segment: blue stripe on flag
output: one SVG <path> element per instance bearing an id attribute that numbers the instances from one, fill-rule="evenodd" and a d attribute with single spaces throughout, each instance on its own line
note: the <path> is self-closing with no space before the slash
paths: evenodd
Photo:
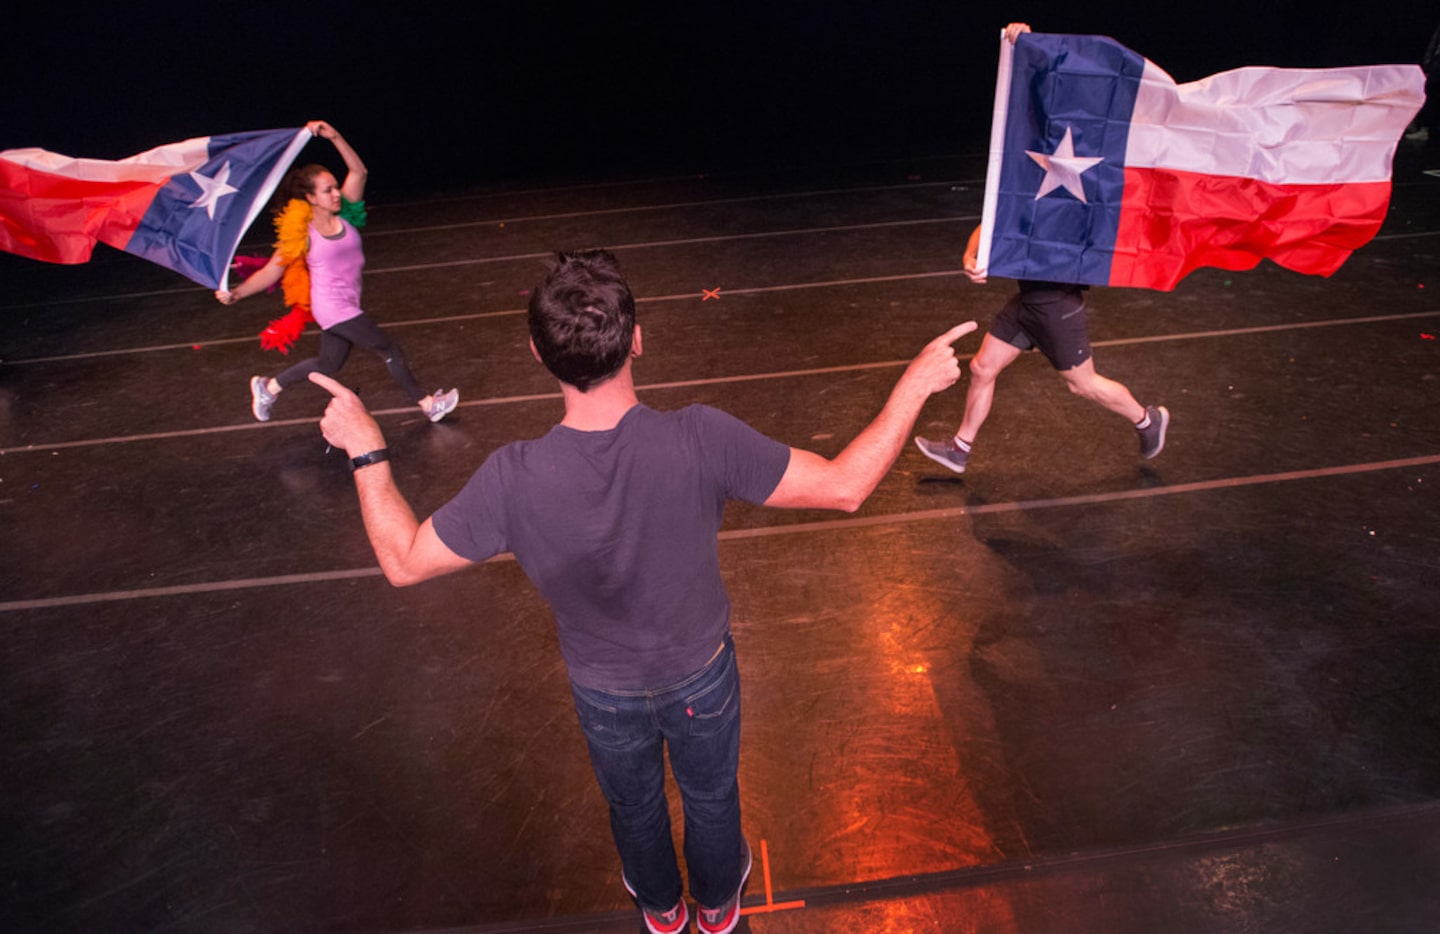
<path id="1" fill-rule="evenodd" d="M 1022 34 L 1014 46 L 1004 139 L 1004 148 L 988 271 L 994 276 L 1094 284 L 1107 284 L 1119 220 L 1124 181 L 1124 161 L 1129 124 L 1145 62 L 1144 58 L 1105 37 L 1049 34 Z M 1100 157 L 1103 161 L 1081 173 L 1085 202 L 1061 188 L 1036 199 L 1047 171 L 1026 152 L 1053 155 L 1061 148 L 1068 129 L 1075 157 Z"/>
<path id="2" fill-rule="evenodd" d="M 286 129 L 213 136 L 209 142 L 210 159 L 193 173 L 178 173 L 158 192 L 125 249 L 129 252 L 178 272 L 209 288 L 219 288 L 242 236 L 273 191 L 276 180 L 309 135 L 306 130 Z M 204 177 L 204 184 L 193 176 Z"/>

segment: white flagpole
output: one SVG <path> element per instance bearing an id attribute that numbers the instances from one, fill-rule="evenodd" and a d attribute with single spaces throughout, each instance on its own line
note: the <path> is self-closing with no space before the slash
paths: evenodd
<path id="1" fill-rule="evenodd" d="M 1013 50 L 1002 29 L 1000 33 L 1000 50 L 993 113 L 989 155 L 982 211 L 981 231 L 978 245 L 977 264 L 979 269 L 988 269 L 990 252 L 1004 149 Z"/>
<path id="2" fill-rule="evenodd" d="M 305 145 L 313 136 L 307 127 L 302 127 L 298 131 L 272 169 L 250 205 L 236 241 L 229 249 L 229 255 L 221 269 L 219 290 L 228 291 L 228 278 L 230 267 L 240 240 L 260 213 L 264 210 L 269 199 L 291 165 Z"/>

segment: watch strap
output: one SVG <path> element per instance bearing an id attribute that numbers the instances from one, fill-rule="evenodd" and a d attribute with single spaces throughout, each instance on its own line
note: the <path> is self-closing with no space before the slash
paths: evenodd
<path id="1" fill-rule="evenodd" d="M 355 457 L 350 460 L 350 467 L 352 472 L 373 464 L 389 460 L 389 453 L 388 448 L 381 448 Z"/>

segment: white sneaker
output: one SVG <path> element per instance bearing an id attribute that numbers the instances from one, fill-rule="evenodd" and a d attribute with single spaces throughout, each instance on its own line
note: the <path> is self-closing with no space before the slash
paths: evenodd
<path id="1" fill-rule="evenodd" d="M 271 414 L 271 407 L 277 398 L 267 390 L 268 378 L 261 376 L 253 376 L 250 382 L 250 387 L 252 395 L 252 412 L 257 420 L 262 422 L 270 420 Z"/>
<path id="2" fill-rule="evenodd" d="M 437 390 L 432 396 L 432 403 L 425 409 L 425 413 L 431 422 L 438 422 L 458 405 L 458 389 L 453 388 L 447 392 Z"/>

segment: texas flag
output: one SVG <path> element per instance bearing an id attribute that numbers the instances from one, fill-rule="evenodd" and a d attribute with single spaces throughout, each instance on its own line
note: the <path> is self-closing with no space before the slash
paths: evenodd
<path id="1" fill-rule="evenodd" d="M 0 249 L 42 261 L 73 264 L 88 262 L 97 240 L 164 266 L 210 288 L 227 288 L 228 269 L 240 240 L 311 135 L 302 128 L 251 132 L 189 139 L 116 161 L 74 158 L 35 148 L 0 151 Z"/>
<path id="2" fill-rule="evenodd" d="M 1240 68 L 1181 85 L 1154 64 L 1106 37 L 1023 33 L 1013 45 L 1002 39 L 978 262 L 992 276 L 1169 290 L 1196 267 L 1250 270 L 1264 258 L 1301 273 L 1329 275 L 1379 230 L 1389 205 L 1392 157 L 1404 129 L 1423 103 L 1424 74 L 1414 65 L 1322 69 Z"/>

